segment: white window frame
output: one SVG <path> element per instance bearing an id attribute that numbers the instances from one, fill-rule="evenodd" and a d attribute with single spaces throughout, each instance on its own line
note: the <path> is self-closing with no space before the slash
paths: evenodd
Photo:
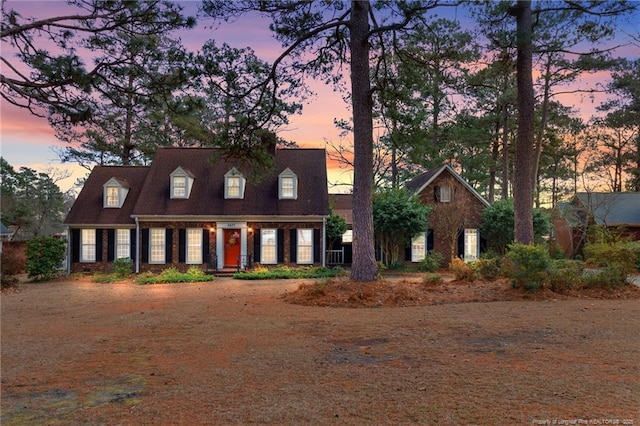
<path id="1" fill-rule="evenodd" d="M 234 167 L 230 171 L 225 174 L 225 186 L 224 191 L 225 199 L 244 199 L 245 180 L 244 176 L 240 173 Z M 231 185 L 232 181 L 235 184 Z"/>
<path id="2" fill-rule="evenodd" d="M 188 228 L 186 231 L 186 236 L 185 259 L 187 264 L 203 264 L 202 254 L 203 234 L 202 228 Z"/>
<path id="3" fill-rule="evenodd" d="M 439 187 L 440 195 L 440 202 L 444 203 L 448 203 L 452 201 L 452 187 L 450 186 L 441 186 Z"/>
<path id="4" fill-rule="evenodd" d="M 287 168 L 279 175 L 279 195 L 278 193 L 279 199 L 297 199 L 298 181 L 297 176 L 291 169 Z"/>
<path id="5" fill-rule="evenodd" d="M 474 229 L 466 228 L 464 231 L 464 254 L 463 254 L 465 262 L 469 262 L 477 260 L 479 257 L 479 244 L 480 238 L 478 229 Z"/>
<path id="6" fill-rule="evenodd" d="M 173 176 L 172 181 L 173 179 L 172 194 L 172 198 L 187 198 L 187 176 Z"/>
<path id="7" fill-rule="evenodd" d="M 277 264 L 277 229 L 261 229 L 260 241 L 261 245 L 260 256 L 261 256 L 260 263 L 265 264 Z M 272 235 L 273 239 L 267 239 Z"/>
<path id="8" fill-rule="evenodd" d="M 114 177 L 106 182 L 103 186 L 103 208 L 121 208 L 123 205 L 129 190 L 128 186 L 123 186 L 123 182 Z"/>
<path id="9" fill-rule="evenodd" d="M 149 264 L 166 264 L 166 228 L 149 228 Z"/>
<path id="10" fill-rule="evenodd" d="M 427 238 L 426 233 L 423 232 L 413 237 L 411 243 L 411 262 L 418 263 L 425 259 L 427 254 L 427 248 L 426 250 L 427 242 Z"/>
<path id="11" fill-rule="evenodd" d="M 105 187 L 105 207 L 120 207 L 120 188 L 116 186 L 110 185 Z"/>
<path id="12" fill-rule="evenodd" d="M 313 246 L 314 240 L 313 242 L 314 234 L 313 229 L 297 229 L 297 239 L 296 258 L 298 264 L 313 264 L 314 257 Z"/>
<path id="13" fill-rule="evenodd" d="M 131 253 L 130 251 L 131 247 L 131 243 L 130 238 L 131 234 L 130 229 L 116 229 L 115 236 L 116 243 L 115 256 L 116 259 L 123 258 L 131 258 Z"/>
<path id="14" fill-rule="evenodd" d="M 96 229 L 80 229 L 80 262 L 87 263 L 91 263 L 96 262 Z"/>

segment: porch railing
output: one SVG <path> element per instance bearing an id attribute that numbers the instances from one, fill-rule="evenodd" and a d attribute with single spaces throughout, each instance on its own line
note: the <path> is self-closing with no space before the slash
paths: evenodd
<path id="1" fill-rule="evenodd" d="M 344 248 L 342 248 L 338 250 L 327 250 L 327 264 L 330 265 L 339 265 L 344 264 Z"/>

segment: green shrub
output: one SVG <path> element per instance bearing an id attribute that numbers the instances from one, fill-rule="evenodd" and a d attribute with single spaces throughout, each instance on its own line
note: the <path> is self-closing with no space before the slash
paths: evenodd
<path id="1" fill-rule="evenodd" d="M 634 253 L 636 261 L 635 262 L 635 269 L 640 272 L 640 241 L 631 241 L 633 242 L 629 242 L 625 243 L 625 245 L 630 251 Z"/>
<path id="2" fill-rule="evenodd" d="M 47 280 L 52 278 L 59 273 L 63 265 L 65 250 L 65 242 L 61 239 L 50 236 L 36 237 L 26 243 L 26 254 L 27 260 L 25 265 L 29 277 L 32 277 L 38 280 Z"/>
<path id="3" fill-rule="evenodd" d="M 463 260 L 459 258 L 454 258 L 449 265 L 449 269 L 454 275 L 456 280 L 466 280 L 472 282 L 476 280 L 477 276 L 476 271 L 468 264 Z"/>
<path id="4" fill-rule="evenodd" d="M 440 275 L 436 273 L 428 272 L 423 277 L 422 281 L 423 285 L 428 286 L 433 286 L 441 284 L 443 280 L 441 275 Z"/>
<path id="5" fill-rule="evenodd" d="M 543 283 L 548 272 L 550 261 L 550 257 L 546 248 L 542 246 L 537 245 L 511 244 L 504 259 L 502 269 L 506 277 L 511 279 L 512 288 L 519 288 L 523 287 L 530 291 L 537 291 Z"/>
<path id="6" fill-rule="evenodd" d="M 146 273 L 140 274 L 136 280 L 137 283 L 142 284 L 171 283 L 203 282 L 213 281 L 214 276 L 205 274 L 198 266 L 190 266 L 186 273 L 180 272 L 176 267 L 171 267 L 164 270 L 159 274 Z"/>
<path id="7" fill-rule="evenodd" d="M 622 270 L 621 273 L 625 275 L 629 274 L 635 271 L 638 260 L 634 248 L 631 244 L 618 242 L 613 244 L 605 243 L 599 243 L 587 244 L 584 249 L 585 259 L 585 263 L 591 267 L 601 268 L 606 267 L 614 267 Z"/>
<path id="8" fill-rule="evenodd" d="M 586 287 L 593 288 L 603 288 L 608 290 L 612 290 L 617 287 L 621 287 L 627 285 L 627 276 L 625 268 L 621 265 L 615 265 L 615 264 L 603 268 L 587 272 L 584 276 L 584 282 Z"/>
<path id="9" fill-rule="evenodd" d="M 253 280 L 272 279 L 286 279 L 309 278 L 329 278 L 337 276 L 343 273 L 342 268 L 338 267 L 329 268 L 329 267 L 310 266 L 306 267 L 298 267 L 278 266 L 273 268 L 258 267 L 248 272 L 239 272 L 234 274 L 233 277 L 237 279 Z"/>
<path id="10" fill-rule="evenodd" d="M 435 272 L 444 266 L 444 259 L 443 255 L 439 252 L 433 251 L 429 251 L 425 257 L 419 264 L 418 269 L 421 272 Z"/>
<path id="11" fill-rule="evenodd" d="M 119 258 L 114 260 L 112 264 L 112 270 L 115 275 L 123 278 L 127 277 L 131 275 L 133 271 L 133 260 L 129 258 Z"/>
<path id="12" fill-rule="evenodd" d="M 564 260 L 552 260 L 550 266 L 546 282 L 550 289 L 555 292 L 560 292 L 569 290 L 580 287 L 583 283 L 583 277 L 584 263 L 580 261 Z"/>
<path id="13" fill-rule="evenodd" d="M 481 258 L 471 263 L 471 267 L 477 272 L 477 275 L 481 277 L 488 280 L 492 280 L 498 278 L 501 272 L 501 262 L 499 258 Z"/>

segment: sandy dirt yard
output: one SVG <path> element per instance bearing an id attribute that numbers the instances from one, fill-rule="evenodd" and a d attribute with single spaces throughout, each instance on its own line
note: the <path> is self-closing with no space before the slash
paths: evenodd
<path id="1" fill-rule="evenodd" d="M 432 291 L 440 296 L 419 306 L 350 308 L 291 304 L 282 297 L 297 289 L 301 281 L 239 281 L 223 278 L 212 283 L 143 285 L 131 283 L 98 284 L 85 280 L 21 284 L 18 290 L 1 295 L 1 425 L 156 425 L 308 424 L 312 425 L 413 424 L 487 425 L 502 424 L 640 424 L 640 300 L 637 292 L 604 300 L 584 295 L 509 297 L 498 300 L 458 297 L 474 288 L 448 284 Z"/>

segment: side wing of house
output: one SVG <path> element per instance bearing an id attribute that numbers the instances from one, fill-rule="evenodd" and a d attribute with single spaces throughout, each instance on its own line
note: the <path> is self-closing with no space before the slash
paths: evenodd
<path id="1" fill-rule="evenodd" d="M 417 177 L 407 184 L 408 188 L 415 191 L 423 203 L 433 208 L 425 228 L 425 232 L 415 237 L 407 251 L 406 259 L 412 262 L 420 262 L 429 251 L 438 251 L 447 262 L 456 257 L 460 257 L 468 261 L 474 260 L 478 258 L 483 245 L 479 230 L 482 219 L 482 210 L 490 204 L 449 166 L 445 165 Z"/>
<path id="2" fill-rule="evenodd" d="M 202 148 L 160 148 L 141 180 L 116 174 L 117 166 L 109 171 L 95 168 L 65 222 L 70 230 L 72 254 L 70 271 L 109 269 L 114 258 L 129 257 L 134 260 L 137 272 L 161 270 L 172 266 L 184 271 L 193 265 L 206 269 L 241 268 L 257 263 L 268 265 L 283 264 L 325 264 L 324 224 L 329 212 L 328 203 L 325 151 L 317 149 L 295 149 L 275 150 L 275 170 L 265 176 L 254 177 L 241 160 L 225 159 L 217 150 Z M 131 229 L 129 251 L 125 254 L 124 233 L 120 228 Z"/>

